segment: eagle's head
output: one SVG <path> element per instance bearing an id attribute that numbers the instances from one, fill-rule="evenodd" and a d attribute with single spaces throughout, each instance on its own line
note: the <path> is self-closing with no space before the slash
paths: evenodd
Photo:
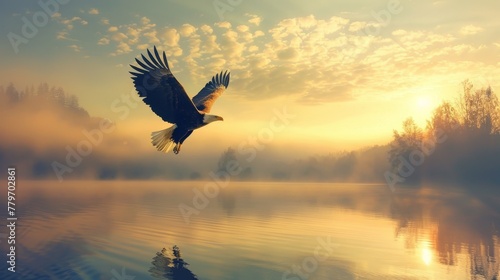
<path id="1" fill-rule="evenodd" d="M 219 116 L 215 115 L 205 114 L 203 117 L 203 122 L 204 124 L 208 124 L 215 121 L 223 121 L 223 118 Z"/>

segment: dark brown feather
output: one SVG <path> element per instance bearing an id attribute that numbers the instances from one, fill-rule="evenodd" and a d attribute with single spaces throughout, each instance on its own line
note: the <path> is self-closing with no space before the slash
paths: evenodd
<path id="1" fill-rule="evenodd" d="M 134 86 L 145 103 L 150 106 L 152 110 L 165 121 L 172 123 L 188 128 L 199 125 L 200 120 L 202 120 L 202 116 L 188 96 L 182 85 L 177 80 L 169 69 L 165 53 L 163 52 L 164 61 L 159 60 L 159 54 L 154 46 L 154 57 L 149 50 L 147 51 L 149 59 L 142 55 L 143 62 L 137 59 L 136 60 L 140 67 L 130 65 L 136 72 L 131 72 L 133 76 Z"/>

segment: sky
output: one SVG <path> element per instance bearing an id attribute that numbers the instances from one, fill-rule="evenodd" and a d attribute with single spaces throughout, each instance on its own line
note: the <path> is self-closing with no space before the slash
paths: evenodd
<path id="1" fill-rule="evenodd" d="M 46 82 L 79 97 L 80 103 L 91 115 L 108 118 L 116 122 L 118 128 L 149 143 L 150 132 L 169 127 L 137 98 L 128 72 L 136 57 L 154 46 L 167 54 L 172 71 L 191 96 L 195 95 L 214 74 L 226 69 L 231 71 L 231 81 L 228 89 L 213 107 L 212 113 L 225 117 L 223 122 L 217 122 L 196 132 L 188 141 L 198 146 L 213 142 L 236 146 L 256 137 L 288 154 L 310 154 L 355 149 L 390 141 L 393 129 L 398 129 L 405 118 L 412 117 L 423 127 L 435 107 L 443 100 L 453 100 L 460 92 L 462 80 L 470 79 L 477 88 L 491 85 L 494 91 L 500 84 L 500 20 L 497 14 L 500 9 L 499 1 L 449 1 L 376 0 L 372 1 L 289 1 L 207 0 L 201 1 L 155 0 L 146 1 L 118 0 L 98 1 L 43 0 L 2 2 L 0 11 L 1 55 L 0 84 L 6 85 L 12 82 L 19 88 Z"/>

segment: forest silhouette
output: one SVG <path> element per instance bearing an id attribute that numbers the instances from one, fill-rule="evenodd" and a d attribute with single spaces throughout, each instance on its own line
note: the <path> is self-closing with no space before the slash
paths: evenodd
<path id="1" fill-rule="evenodd" d="M 393 141 L 390 143 L 389 158 L 392 170 L 399 175 L 407 173 L 403 181 L 410 184 L 438 183 L 448 183 L 469 185 L 473 184 L 492 185 L 500 183 L 500 108 L 498 98 L 493 92 L 491 87 L 478 89 L 474 89 L 472 84 L 467 80 L 462 83 L 463 91 L 455 102 L 445 101 L 436 108 L 425 129 L 419 128 L 411 118 L 404 121 L 402 131 L 394 131 Z"/>

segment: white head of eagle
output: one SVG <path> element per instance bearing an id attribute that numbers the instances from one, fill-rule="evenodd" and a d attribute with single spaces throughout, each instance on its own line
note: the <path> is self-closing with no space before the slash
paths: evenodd
<path id="1" fill-rule="evenodd" d="M 204 124 L 208 124 L 215 121 L 223 121 L 223 118 L 219 116 L 215 115 L 205 114 L 203 118 L 203 122 Z"/>
<path id="2" fill-rule="evenodd" d="M 131 72 L 134 85 L 139 95 L 146 104 L 150 106 L 151 110 L 159 116 L 165 121 L 174 124 L 171 127 L 151 133 L 152 143 L 159 151 L 168 153 L 172 147 L 175 154 L 179 153 L 182 143 L 191 135 L 193 131 L 210 123 L 216 121 L 223 121 L 223 117 L 208 114 L 213 104 L 229 85 L 230 75 L 229 71 L 223 71 L 215 75 L 200 91 L 197 95 L 190 99 L 183 87 L 174 76 L 170 70 L 165 52 L 163 52 L 163 60 L 154 46 L 154 56 L 148 48 L 147 53 L 149 60 L 141 53 L 142 61 L 135 59 L 139 66 L 130 65 L 136 72 Z"/>

